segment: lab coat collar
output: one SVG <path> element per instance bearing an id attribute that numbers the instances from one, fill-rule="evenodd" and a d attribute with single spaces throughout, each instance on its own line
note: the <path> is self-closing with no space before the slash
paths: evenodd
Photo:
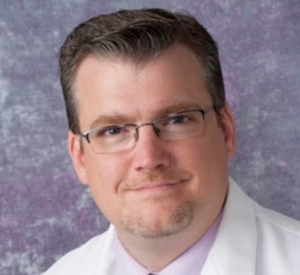
<path id="1" fill-rule="evenodd" d="M 229 189 L 227 199 L 224 210 L 223 218 L 220 225 L 218 234 L 209 254 L 206 262 L 203 268 L 201 275 L 229 275 L 236 274 L 251 275 L 255 274 L 256 262 L 257 242 L 258 238 L 257 234 L 255 214 L 255 204 L 237 185 L 232 178 L 229 178 Z"/>

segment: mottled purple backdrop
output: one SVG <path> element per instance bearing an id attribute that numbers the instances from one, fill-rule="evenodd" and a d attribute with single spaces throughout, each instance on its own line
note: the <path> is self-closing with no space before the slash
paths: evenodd
<path id="1" fill-rule="evenodd" d="M 0 275 L 38 275 L 64 254 L 107 228 L 108 223 L 99 212 L 91 198 L 90 192 L 78 182 L 67 151 L 67 125 L 62 95 L 58 78 L 57 53 L 67 34 L 79 23 L 99 13 L 105 13 L 124 8 L 161 7 L 189 12 L 197 17 L 208 29 L 219 43 L 222 64 L 226 83 L 227 95 L 236 119 L 239 145 L 237 156 L 231 164 L 231 173 L 247 193 L 264 205 L 300 220 L 300 142 L 300 0 L 210 0 L 162 1 L 116 0 L 112 1 L 80 0 L 27 0 L 22 1 L 0 0 L 0 7 L 0 233 Z"/>

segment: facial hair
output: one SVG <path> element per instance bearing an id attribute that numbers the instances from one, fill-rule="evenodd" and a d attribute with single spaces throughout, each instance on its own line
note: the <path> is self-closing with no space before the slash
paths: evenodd
<path id="1" fill-rule="evenodd" d="M 171 192 L 166 194 L 141 199 L 141 201 L 137 200 L 136 210 L 128 207 L 128 204 L 133 202 L 124 201 L 123 205 L 120 211 L 120 215 L 118 221 L 120 226 L 124 230 L 133 235 L 149 239 L 165 237 L 175 234 L 185 229 L 194 219 L 194 211 L 193 202 L 186 200 L 181 200 L 177 190 L 175 194 Z M 133 181 L 125 181 L 122 187 L 125 191 L 132 189 L 141 187 L 144 183 L 159 182 L 180 182 L 177 184 L 187 184 L 190 180 L 192 176 L 188 173 L 180 173 L 180 177 L 160 172 L 144 174 L 143 178 Z"/>

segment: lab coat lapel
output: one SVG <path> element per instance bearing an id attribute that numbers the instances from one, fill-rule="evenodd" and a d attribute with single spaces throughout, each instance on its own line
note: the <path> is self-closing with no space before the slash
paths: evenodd
<path id="1" fill-rule="evenodd" d="M 98 256 L 99 261 L 98 262 L 94 267 L 93 271 L 87 274 L 100 275 L 111 275 L 115 274 L 116 258 L 115 236 L 116 232 L 114 226 L 111 224 L 107 232 L 106 231 L 107 236 L 103 240 L 102 247 L 101 251 Z"/>
<path id="2" fill-rule="evenodd" d="M 257 244 L 257 234 L 255 214 L 255 204 L 237 185 L 230 177 L 229 182 L 229 190 L 223 216 L 215 242 L 208 256 L 208 258 L 202 270 L 201 275 L 231 275 L 236 274 L 251 275 L 255 275 Z"/>

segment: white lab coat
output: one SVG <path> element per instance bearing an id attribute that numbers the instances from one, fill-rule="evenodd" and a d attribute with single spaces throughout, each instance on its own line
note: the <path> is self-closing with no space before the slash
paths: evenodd
<path id="1" fill-rule="evenodd" d="M 214 244 L 210 251 L 206 262 L 200 275 L 300 275 L 300 222 L 294 220 L 260 206 L 245 194 L 236 184 L 232 179 L 230 179 L 228 196 L 218 234 Z M 115 228 L 111 225 L 107 231 L 99 236 L 92 239 L 84 245 L 77 249 L 69 253 L 56 263 L 55 265 L 42 275 L 114 275 L 116 249 L 114 242 Z"/>

